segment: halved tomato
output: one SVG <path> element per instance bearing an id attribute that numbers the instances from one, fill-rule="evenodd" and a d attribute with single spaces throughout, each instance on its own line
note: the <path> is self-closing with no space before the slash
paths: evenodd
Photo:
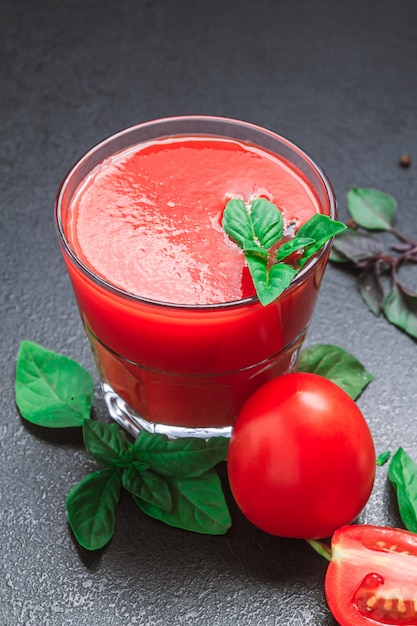
<path id="1" fill-rule="evenodd" d="M 417 626 L 417 534 L 400 529 L 367 525 L 342 526 L 332 537 L 332 557 L 326 574 L 325 587 L 326 595 L 330 611 L 341 626 L 365 626 L 388 625 Z"/>

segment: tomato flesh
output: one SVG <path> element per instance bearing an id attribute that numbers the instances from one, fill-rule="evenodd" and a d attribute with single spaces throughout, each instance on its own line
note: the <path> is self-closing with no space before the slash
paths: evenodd
<path id="1" fill-rule="evenodd" d="M 332 558 L 326 574 L 325 588 L 328 605 L 333 615 L 341 626 L 363 626 L 390 625 L 417 626 L 417 534 L 399 529 L 366 525 L 344 526 L 334 533 L 332 540 Z"/>

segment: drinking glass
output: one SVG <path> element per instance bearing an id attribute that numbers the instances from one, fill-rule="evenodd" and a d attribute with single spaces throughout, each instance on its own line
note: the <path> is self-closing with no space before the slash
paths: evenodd
<path id="1" fill-rule="evenodd" d="M 305 265 L 282 295 L 267 306 L 262 306 L 256 296 L 230 302 L 202 305 L 183 305 L 153 300 L 121 289 L 100 276 L 80 258 L 69 236 L 73 215 L 73 202 L 83 185 L 90 180 L 96 168 L 121 151 L 162 137 L 191 136 L 230 138 L 257 146 L 284 159 L 294 166 L 316 195 L 322 213 L 336 219 L 336 200 L 331 184 L 321 169 L 298 147 L 286 139 L 268 130 L 243 121 L 207 116 L 184 116 L 161 119 L 136 125 L 107 138 L 83 155 L 67 174 L 60 187 L 55 206 L 55 222 L 60 245 L 78 305 L 81 318 L 94 355 L 106 404 L 112 418 L 135 436 L 141 428 L 173 438 L 187 436 L 208 438 L 215 435 L 230 436 L 236 416 L 247 398 L 260 386 L 274 377 L 292 371 L 309 326 L 330 250 L 330 242 Z"/>

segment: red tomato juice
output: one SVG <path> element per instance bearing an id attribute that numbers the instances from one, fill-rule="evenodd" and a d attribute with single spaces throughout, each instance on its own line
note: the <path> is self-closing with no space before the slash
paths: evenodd
<path id="1" fill-rule="evenodd" d="M 130 414 L 137 415 L 152 423 L 191 428 L 219 428 L 231 425 L 245 400 L 260 385 L 275 376 L 291 369 L 308 328 L 327 258 L 326 252 L 274 302 L 264 308 L 257 300 L 243 254 L 222 230 L 221 221 L 225 205 L 230 198 L 240 197 L 247 202 L 262 195 L 279 206 L 287 223 L 295 222 L 297 227 L 316 212 L 330 213 L 329 204 L 324 207 L 308 178 L 286 159 L 253 144 L 226 137 L 190 134 L 162 138 L 137 144 L 111 154 L 88 172 L 77 186 L 61 188 L 63 251 L 83 322 L 91 343 L 102 381 L 126 403 Z"/>

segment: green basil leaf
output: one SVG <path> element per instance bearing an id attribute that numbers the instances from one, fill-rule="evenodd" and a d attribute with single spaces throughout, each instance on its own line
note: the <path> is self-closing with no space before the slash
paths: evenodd
<path id="1" fill-rule="evenodd" d="M 390 451 L 386 451 L 380 454 L 379 454 L 376 460 L 377 467 L 378 466 L 383 466 L 389 459 L 391 455 L 391 453 Z"/>
<path id="2" fill-rule="evenodd" d="M 281 211 L 273 204 L 264 198 L 257 198 L 252 203 L 249 210 L 241 199 L 232 199 L 227 204 L 223 215 L 222 226 L 226 233 L 245 251 L 259 248 L 265 252 L 277 241 L 282 237 L 283 231 L 283 217 Z"/>
<path id="3" fill-rule="evenodd" d="M 353 187 L 349 190 L 347 198 L 348 210 L 354 221 L 360 226 L 368 230 L 378 230 L 387 231 L 391 229 L 397 207 L 397 203 L 394 197 L 386 193 L 373 189 Z"/>
<path id="4" fill-rule="evenodd" d="M 15 386 L 16 402 L 22 416 L 27 420 L 35 424 L 46 427 L 59 428 L 82 426 L 84 420 L 89 418 L 94 396 L 94 385 L 92 377 L 81 365 L 65 356 L 57 354 L 33 342 L 23 341 L 20 345 L 17 361 Z"/>
<path id="5" fill-rule="evenodd" d="M 357 280 L 358 289 L 360 294 L 370 310 L 374 315 L 379 316 L 382 310 L 384 298 L 384 292 L 377 267 L 375 264 L 370 264 L 362 271 Z"/>
<path id="6" fill-rule="evenodd" d="M 254 239 L 253 229 L 247 208 L 244 202 L 239 199 L 231 199 L 226 205 L 223 215 L 222 226 L 226 233 L 243 249 L 251 243 Z"/>
<path id="7" fill-rule="evenodd" d="M 408 455 L 401 446 L 395 453 L 391 459 L 388 472 L 388 476 L 391 483 L 396 491 L 400 515 L 405 526 L 411 532 L 417 533 L 417 465 Z"/>
<path id="8" fill-rule="evenodd" d="M 264 260 L 265 263 L 267 263 L 268 257 L 268 250 L 261 248 L 258 244 L 251 242 L 245 242 L 243 249 L 245 253 L 245 255 L 252 255 L 257 256 Z"/>
<path id="9" fill-rule="evenodd" d="M 358 397 L 373 378 L 372 374 L 366 371 L 363 365 L 354 357 L 340 347 L 326 344 L 318 344 L 302 351 L 297 362 L 297 371 L 315 373 L 331 380 L 338 385 L 354 400 Z"/>
<path id="10" fill-rule="evenodd" d="M 251 255 L 247 257 L 248 265 L 258 298 L 262 305 L 266 306 L 272 302 L 290 285 L 291 281 L 297 273 L 297 270 L 286 264 L 280 263 L 273 265 L 268 270 L 266 264 L 263 260 Z"/>
<path id="11" fill-rule="evenodd" d="M 278 207 L 264 198 L 257 198 L 252 203 L 249 209 L 242 200 L 235 199 L 228 201 L 223 215 L 222 226 L 225 231 L 244 251 L 259 301 L 265 306 L 274 301 L 289 285 L 293 277 L 297 274 L 297 270 L 284 263 L 274 263 L 269 257 L 272 252 L 271 248 L 282 239 L 284 232 L 284 222 L 282 213 Z M 298 250 L 303 249 L 303 253 L 298 262 L 299 268 L 330 239 L 347 227 L 343 223 L 332 220 L 329 216 L 317 214 L 302 226 L 296 236 L 297 241 L 283 243 L 278 252 L 275 260 L 279 261 Z"/>
<path id="12" fill-rule="evenodd" d="M 83 436 L 86 449 L 94 459 L 106 466 L 125 467 L 129 462 L 132 454 L 131 450 L 132 446 L 125 434 L 115 422 L 110 424 L 91 420 L 86 420 L 83 426 Z"/>
<path id="13" fill-rule="evenodd" d="M 122 479 L 124 488 L 128 490 L 133 495 L 145 501 L 150 504 L 158 507 L 164 511 L 169 512 L 172 510 L 172 500 L 171 493 L 168 482 L 164 477 L 149 471 L 137 471 L 135 467 L 132 465 L 124 470 Z"/>
<path id="14" fill-rule="evenodd" d="M 330 259 L 337 262 L 349 261 L 357 265 L 361 264 L 363 261 L 367 261 L 376 257 L 384 252 L 383 244 L 379 238 L 369 234 L 351 229 L 347 229 L 336 237 L 333 243 L 333 247 Z"/>
<path id="15" fill-rule="evenodd" d="M 281 261 L 289 256 L 294 253 L 304 248 L 309 244 L 314 243 L 314 239 L 308 238 L 304 238 L 296 236 L 296 237 L 286 242 L 281 246 L 277 250 L 275 258 L 277 262 Z"/>
<path id="16" fill-rule="evenodd" d="M 230 516 L 222 489 L 220 480 L 215 470 L 213 469 L 197 477 L 189 478 L 169 478 L 173 504 L 171 512 L 167 512 L 139 498 L 134 497 L 136 504 L 146 514 L 171 526 L 198 533 L 216 535 L 225 534 L 231 523 Z"/>
<path id="17" fill-rule="evenodd" d="M 297 230 L 296 237 L 313 239 L 314 243 L 310 243 L 306 248 L 302 258 L 301 265 L 305 263 L 308 259 L 319 251 L 327 241 L 346 230 L 346 225 L 341 222 L 332 219 L 328 216 L 321 214 L 315 214 Z"/>
<path id="18" fill-rule="evenodd" d="M 113 536 L 115 525 L 115 511 L 119 500 L 122 481 L 122 470 L 115 468 L 104 468 L 86 476 L 70 490 L 66 499 L 66 505 L 68 520 L 75 537 L 79 544 L 87 550 L 96 550 L 101 548 L 109 542 Z"/>
<path id="19" fill-rule="evenodd" d="M 250 213 L 254 235 L 256 239 L 264 249 L 268 249 L 282 237 L 283 233 L 283 217 L 281 212 L 278 207 L 264 198 L 257 198 L 252 203 Z"/>
<path id="20" fill-rule="evenodd" d="M 161 475 L 178 477 L 182 476 L 189 477 L 200 475 L 226 459 L 229 439 L 224 437 L 214 437 L 207 440 L 195 438 L 179 438 L 170 441 L 165 435 L 153 434 L 141 430 L 133 445 L 133 452 L 134 458 L 145 464 L 156 473 Z"/>
<path id="21" fill-rule="evenodd" d="M 148 468 L 149 470 L 149 466 L 148 464 L 137 460 L 138 459 L 133 459 L 129 464 L 129 466 L 131 466 L 135 468 L 138 472 L 142 472 L 147 470 Z M 133 455 L 133 450 L 132 453 Z"/>
<path id="22" fill-rule="evenodd" d="M 390 323 L 400 328 L 412 337 L 417 338 L 417 294 L 408 290 L 399 283 L 395 283 L 385 299 L 383 305 L 383 310 L 386 317 Z"/>

